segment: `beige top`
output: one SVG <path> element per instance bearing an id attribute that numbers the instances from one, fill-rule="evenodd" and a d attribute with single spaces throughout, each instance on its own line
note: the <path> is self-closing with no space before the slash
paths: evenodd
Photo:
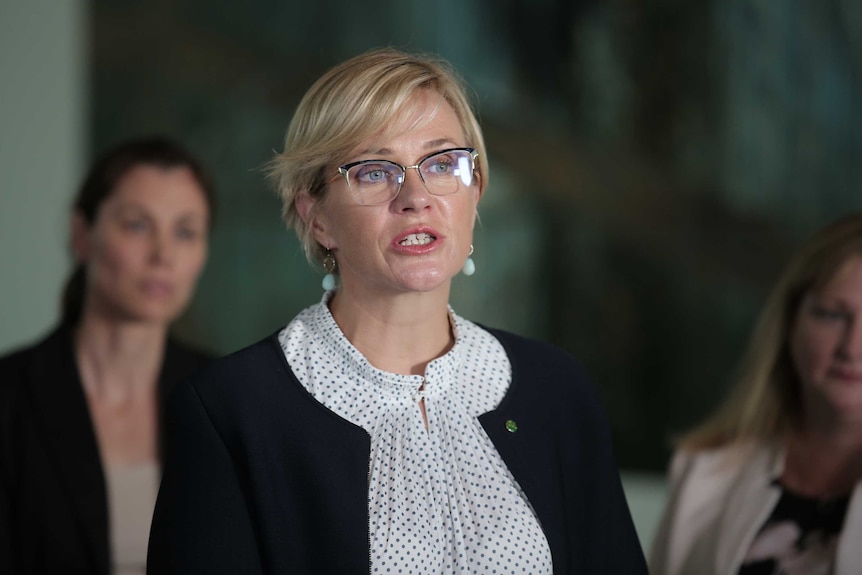
<path id="1" fill-rule="evenodd" d="M 142 464 L 109 466 L 106 471 L 111 549 L 113 575 L 145 575 L 148 537 L 160 479 L 160 469 L 156 462 Z"/>

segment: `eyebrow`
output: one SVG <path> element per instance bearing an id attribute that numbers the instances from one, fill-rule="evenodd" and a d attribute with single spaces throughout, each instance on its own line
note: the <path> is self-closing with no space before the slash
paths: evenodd
<path id="1" fill-rule="evenodd" d="M 142 214 L 146 217 L 151 217 L 152 215 L 151 211 L 145 206 L 136 202 L 132 201 L 118 204 L 115 209 L 116 213 L 120 215 L 125 215 L 129 213 Z M 208 213 L 200 214 L 188 210 L 183 212 L 179 216 L 179 220 L 198 219 L 202 219 L 206 221 L 210 218 Z"/>
<path id="2" fill-rule="evenodd" d="M 827 294 L 820 292 L 822 293 L 812 293 L 809 301 L 815 305 L 826 306 L 835 306 L 844 309 L 850 309 L 853 305 L 841 295 L 833 295 Z"/>
<path id="3" fill-rule="evenodd" d="M 431 150 L 450 143 L 453 146 L 458 146 L 451 138 L 445 137 L 425 142 L 422 147 L 426 150 Z M 357 154 L 359 156 L 364 155 L 379 154 L 383 155 L 392 154 L 393 150 L 386 148 L 370 148 L 372 149 L 367 149 Z"/>

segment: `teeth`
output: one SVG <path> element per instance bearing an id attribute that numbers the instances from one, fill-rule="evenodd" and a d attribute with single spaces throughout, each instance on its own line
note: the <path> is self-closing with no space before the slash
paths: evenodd
<path id="1" fill-rule="evenodd" d="M 432 242 L 434 238 L 433 236 L 427 233 L 420 233 L 418 234 L 411 234 L 401 241 L 399 245 L 426 245 Z"/>

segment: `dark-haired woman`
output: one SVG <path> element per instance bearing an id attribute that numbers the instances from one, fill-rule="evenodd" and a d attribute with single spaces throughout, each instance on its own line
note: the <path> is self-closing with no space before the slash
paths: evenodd
<path id="1" fill-rule="evenodd" d="M 61 325 L 36 345 L 0 358 L 0 573 L 29 574 L 47 573 L 112 575 L 144 573 L 148 533 L 160 476 L 160 407 L 171 386 L 204 365 L 208 356 L 169 339 L 168 326 L 186 308 L 206 259 L 214 189 L 198 160 L 179 144 L 161 137 L 126 141 L 109 151 L 94 164 L 74 203 L 70 236 L 76 267 L 66 287 Z"/>

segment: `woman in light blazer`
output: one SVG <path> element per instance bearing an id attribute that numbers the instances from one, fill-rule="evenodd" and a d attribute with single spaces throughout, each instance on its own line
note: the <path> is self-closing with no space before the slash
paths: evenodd
<path id="1" fill-rule="evenodd" d="M 862 413 L 862 213 L 840 219 L 813 236 L 794 257 L 780 279 L 757 324 L 735 388 L 726 404 L 711 418 L 682 439 L 671 465 L 671 495 L 650 556 L 651 573 L 661 575 L 858 574 L 862 568 Z"/>

